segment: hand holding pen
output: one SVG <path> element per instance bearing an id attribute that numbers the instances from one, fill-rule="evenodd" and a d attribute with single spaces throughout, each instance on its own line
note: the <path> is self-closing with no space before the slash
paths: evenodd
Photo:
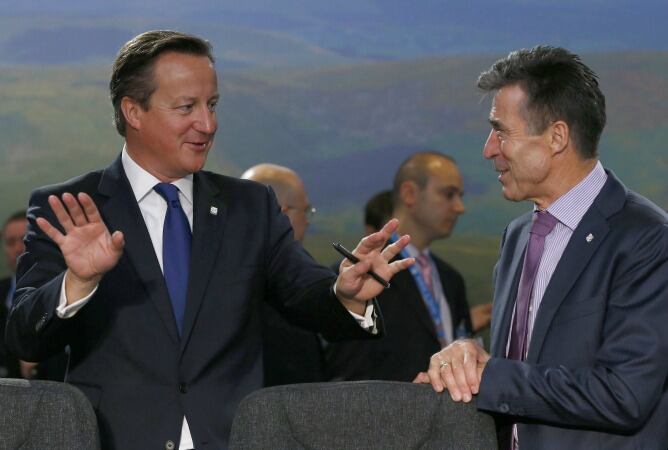
<path id="1" fill-rule="evenodd" d="M 348 309 L 357 313 L 364 313 L 366 302 L 381 293 L 388 285 L 388 281 L 398 272 L 408 267 L 414 263 L 414 257 L 391 262 L 394 257 L 410 242 L 410 237 L 406 235 L 402 236 L 395 242 L 385 247 L 391 236 L 397 229 L 399 223 L 397 219 L 392 219 L 379 231 L 363 238 L 349 254 L 359 261 L 354 263 L 346 254 L 346 259 L 341 263 L 339 276 L 336 281 L 335 288 L 337 296 Z"/>
<path id="2" fill-rule="evenodd" d="M 355 256 L 341 244 L 337 242 L 332 243 L 333 248 L 338 252 L 344 257 L 354 264 L 358 263 L 360 260 Z M 385 288 L 390 288 L 390 283 L 381 277 L 372 270 L 369 270 L 368 274 Z"/>

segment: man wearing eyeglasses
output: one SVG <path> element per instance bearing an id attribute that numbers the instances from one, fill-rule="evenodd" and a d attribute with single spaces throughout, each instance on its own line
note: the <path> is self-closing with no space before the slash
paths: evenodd
<path id="1" fill-rule="evenodd" d="M 264 381 L 266 386 L 299 383 L 324 381 L 324 357 L 319 337 L 314 333 L 292 324 L 273 306 L 267 303 L 263 308 L 264 319 L 263 334 L 263 343 Z M 250 168 L 243 173 L 241 178 L 259 182 L 271 187 L 274 191 L 282 211 L 289 219 L 292 226 L 295 240 L 301 242 L 304 238 L 310 219 L 316 210 L 309 202 L 303 182 L 294 171 L 286 167 L 273 164 L 263 163 Z"/>

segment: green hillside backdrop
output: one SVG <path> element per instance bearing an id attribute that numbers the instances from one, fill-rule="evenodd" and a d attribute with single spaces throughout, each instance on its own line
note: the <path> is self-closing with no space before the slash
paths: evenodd
<path id="1" fill-rule="evenodd" d="M 277 69 L 224 67 L 219 71 L 222 99 L 219 108 L 219 130 L 208 168 L 235 176 L 252 164 L 266 161 L 289 165 L 301 173 L 318 212 L 305 245 L 319 260 L 328 264 L 337 258 L 328 245 L 334 238 L 352 245 L 359 237 L 362 205 L 371 194 L 390 185 L 395 167 L 414 150 L 426 148 L 438 149 L 453 155 L 460 165 L 465 179 L 467 213 L 461 218 L 453 238 L 438 245 L 435 249 L 464 272 L 473 304 L 490 299 L 491 272 L 503 228 L 510 219 L 531 207 L 527 204 L 512 204 L 502 199 L 496 175 L 480 154 L 489 129 L 486 120 L 490 102 L 473 87 L 477 75 L 500 55 L 489 55 L 376 62 L 339 62 L 325 66 Z M 107 95 L 108 64 L 90 63 L 64 66 L 7 64 L 0 67 L 0 200 L 0 218 L 26 205 L 31 190 L 108 164 L 121 149 L 122 141 L 111 126 L 111 108 Z M 668 204 L 667 161 L 664 146 L 668 139 L 668 52 L 619 52 L 586 54 L 583 59 L 597 71 L 608 102 L 609 120 L 601 147 L 601 159 L 631 187 L 665 208 Z"/>

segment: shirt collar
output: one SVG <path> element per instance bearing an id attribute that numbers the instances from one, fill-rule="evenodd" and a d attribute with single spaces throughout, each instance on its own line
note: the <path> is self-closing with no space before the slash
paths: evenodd
<path id="1" fill-rule="evenodd" d="M 547 208 L 547 211 L 570 229 L 575 230 L 585 214 L 590 207 L 601 190 L 607 179 L 607 175 L 599 160 L 596 165 L 588 175 L 574 187 L 565 194 L 560 197 Z"/>
<path id="2" fill-rule="evenodd" d="M 123 167 L 131 186 L 132 190 L 137 202 L 140 203 L 153 189 L 155 185 L 162 182 L 147 171 L 134 161 L 129 154 L 126 147 L 124 145 L 121 158 Z M 190 174 L 185 177 L 171 183 L 177 187 L 185 200 L 192 204 L 193 202 L 193 175 Z"/>
<path id="3" fill-rule="evenodd" d="M 412 243 L 411 245 L 410 243 L 406 245 L 405 250 L 408 256 L 408 257 L 412 257 L 416 258 L 419 256 L 423 255 L 429 258 L 431 258 L 429 248 L 425 248 L 421 253 Z"/>

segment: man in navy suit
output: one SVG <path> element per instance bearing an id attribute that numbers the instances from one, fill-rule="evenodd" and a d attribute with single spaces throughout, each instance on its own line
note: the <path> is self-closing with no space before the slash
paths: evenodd
<path id="1" fill-rule="evenodd" d="M 626 187 L 598 161 L 597 145 L 606 120 L 605 101 L 594 72 L 566 49 L 542 46 L 514 52 L 497 62 L 479 77 L 478 87 L 495 94 L 489 118 L 492 128 L 482 155 L 493 162 L 505 197 L 511 201 L 532 200 L 534 209 L 507 225 L 495 271 L 491 356 L 469 339 L 455 342 L 431 357 L 428 373 L 418 374 L 417 381 L 430 382 L 437 392 L 447 388 L 454 401 L 470 401 L 475 394 L 477 408 L 497 414 L 501 448 L 542 449 L 654 449 L 665 448 L 668 441 L 668 357 L 668 217 L 664 211 Z"/>
<path id="2" fill-rule="evenodd" d="M 86 174 L 61 184 L 35 190 L 29 204 L 26 252 L 19 262 L 16 293 L 7 328 L 8 343 L 22 359 L 39 360 L 70 346 L 69 382 L 83 390 L 97 411 L 103 448 L 226 449 L 233 414 L 242 397 L 262 386 L 260 301 L 270 301 L 293 320 L 333 338 L 368 336 L 378 332 L 373 305 L 367 301 L 382 291 L 382 286 L 366 274 L 371 268 L 387 280 L 412 261 L 388 263 L 410 240 L 404 236 L 395 246 L 382 250 L 385 241 L 398 225 L 391 220 L 382 231 L 364 239 L 354 250 L 361 262 L 347 265 L 336 280 L 329 270 L 315 263 L 294 238 L 288 220 L 282 213 L 271 190 L 260 184 L 202 171 L 216 131 L 217 78 L 209 44 L 197 37 L 169 31 L 154 31 L 141 34 L 122 46 L 114 64 L 110 86 L 117 130 L 126 139 L 122 154 L 106 169 Z"/>

